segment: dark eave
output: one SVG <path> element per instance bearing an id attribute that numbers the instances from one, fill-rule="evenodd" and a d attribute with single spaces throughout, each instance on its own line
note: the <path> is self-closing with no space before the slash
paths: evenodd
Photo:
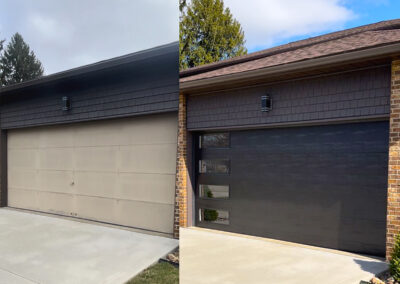
<path id="1" fill-rule="evenodd" d="M 319 74 L 320 70 L 331 68 L 332 71 L 336 67 L 344 66 L 353 64 L 358 66 L 367 65 L 374 61 L 384 60 L 390 62 L 390 58 L 396 58 L 400 57 L 400 42 L 383 45 L 349 52 L 341 53 L 294 62 L 273 66 L 247 71 L 195 80 L 180 82 L 180 91 L 185 92 L 202 91 L 207 89 L 218 88 L 218 86 L 224 86 L 236 84 L 247 84 L 261 80 L 265 81 L 266 78 L 275 78 L 278 76 L 290 77 L 289 76 L 296 73 L 300 74 L 312 74 L 316 69 Z"/>
<path id="2" fill-rule="evenodd" d="M 30 87 L 38 87 L 44 84 L 51 83 L 59 81 L 66 79 L 73 78 L 85 74 L 94 73 L 103 70 L 108 69 L 135 62 L 150 58 L 159 56 L 165 54 L 176 53 L 178 43 L 176 42 L 171 43 L 159 46 L 145 50 L 102 61 L 56 73 L 20 83 L 0 88 L 0 95 L 15 91 L 24 89 Z"/>

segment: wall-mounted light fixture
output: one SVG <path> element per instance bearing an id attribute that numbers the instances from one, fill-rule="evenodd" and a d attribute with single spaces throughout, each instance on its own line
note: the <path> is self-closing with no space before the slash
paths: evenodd
<path id="1" fill-rule="evenodd" d="M 272 100 L 270 95 L 263 95 L 265 96 L 261 96 L 261 111 L 263 112 L 267 112 L 272 110 Z"/>
<path id="2" fill-rule="evenodd" d="M 63 111 L 67 111 L 71 109 L 71 105 L 69 97 L 65 96 L 63 96 L 62 99 L 62 109 Z"/>

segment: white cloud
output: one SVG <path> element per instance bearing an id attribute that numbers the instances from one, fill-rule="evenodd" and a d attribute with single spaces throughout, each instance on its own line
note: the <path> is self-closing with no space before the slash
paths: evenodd
<path id="1" fill-rule="evenodd" d="M 0 39 L 5 38 L 9 39 L 15 32 L 19 32 L 34 51 L 43 64 L 47 75 L 52 73 L 76 67 L 86 64 L 122 55 L 178 40 L 178 0 L 56 0 L 18 0 L 1 0 L 2 4 L 0 11 Z"/>
<path id="2" fill-rule="evenodd" d="M 245 2 L 242 0 L 224 0 L 225 6 L 229 7 L 233 15 L 241 24 L 245 33 L 246 44 L 249 49 L 268 47 L 290 37 L 309 35 L 322 32 L 341 29 L 346 22 L 356 17 L 355 13 L 344 6 L 343 1 L 337 0 L 249 0 Z"/>
<path id="3" fill-rule="evenodd" d="M 60 45 L 61 44 L 68 44 L 73 38 L 73 34 L 74 30 L 72 25 L 67 23 L 68 24 L 61 25 L 56 19 L 38 14 L 32 14 L 28 19 L 29 28 L 28 29 L 28 33 L 35 34 L 43 40 L 43 42 Z"/>

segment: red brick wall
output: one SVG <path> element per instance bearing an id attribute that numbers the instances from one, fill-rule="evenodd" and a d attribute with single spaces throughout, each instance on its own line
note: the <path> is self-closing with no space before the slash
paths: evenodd
<path id="1" fill-rule="evenodd" d="M 188 214 L 187 207 L 187 141 L 186 118 L 186 96 L 180 93 L 179 98 L 178 130 L 177 162 L 176 177 L 175 205 L 174 222 L 174 237 L 179 239 L 179 227 L 187 227 L 187 212 Z"/>
<path id="2" fill-rule="evenodd" d="M 389 260 L 393 248 L 395 236 L 400 232 L 400 60 L 395 60 L 392 62 L 391 81 L 391 97 L 390 126 L 389 149 L 388 185 L 387 213 L 386 256 Z"/>

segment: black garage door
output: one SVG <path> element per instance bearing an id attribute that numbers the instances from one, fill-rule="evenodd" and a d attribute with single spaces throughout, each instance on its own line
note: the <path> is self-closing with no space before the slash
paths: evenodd
<path id="1" fill-rule="evenodd" d="M 213 133 L 204 133 L 199 136 L 197 147 L 197 161 L 196 222 L 197 226 L 247 234 L 349 251 L 378 255 L 385 255 L 387 166 L 388 160 L 388 121 L 347 124 Z"/>

